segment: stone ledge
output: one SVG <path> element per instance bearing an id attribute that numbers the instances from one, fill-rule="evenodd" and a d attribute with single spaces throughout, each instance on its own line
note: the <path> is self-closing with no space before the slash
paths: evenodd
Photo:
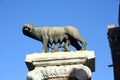
<path id="1" fill-rule="evenodd" d="M 89 67 L 93 73 L 95 70 L 95 58 L 94 51 L 77 51 L 75 52 L 62 52 L 46 53 L 35 53 L 26 55 L 26 57 L 25 61 L 28 68 L 30 70 L 34 69 L 35 67 L 39 67 L 52 66 L 56 66 L 67 65 L 82 64 Z"/>
<path id="2" fill-rule="evenodd" d="M 89 59 L 91 58 L 95 58 L 94 53 L 94 51 L 78 51 L 74 52 L 70 51 L 72 52 L 61 52 L 47 53 L 37 53 L 29 54 L 26 56 L 26 60 L 24 61 L 29 62 L 40 60 L 48 60 L 55 59 L 59 59 L 64 58 L 62 59 L 71 58 L 83 57 L 87 57 Z"/>

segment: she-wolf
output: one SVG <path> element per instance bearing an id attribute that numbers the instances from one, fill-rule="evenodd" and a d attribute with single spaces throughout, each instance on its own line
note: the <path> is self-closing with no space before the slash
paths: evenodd
<path id="1" fill-rule="evenodd" d="M 69 51 L 69 47 L 68 49 L 69 44 L 76 48 L 76 50 L 85 50 L 86 48 L 86 41 L 81 37 L 79 32 L 76 28 L 72 26 L 56 27 L 39 27 L 37 28 L 33 26 L 35 25 L 31 24 L 26 24 L 22 26 L 24 27 L 23 28 L 22 30 L 24 35 L 25 35 L 32 38 L 42 42 L 43 44 L 43 52 L 46 52 L 44 53 L 48 52 L 49 44 L 53 45 L 51 44 L 56 43 L 54 44 L 65 42 L 65 49 Z M 82 47 L 80 46 L 78 42 L 80 42 L 82 45 Z"/>

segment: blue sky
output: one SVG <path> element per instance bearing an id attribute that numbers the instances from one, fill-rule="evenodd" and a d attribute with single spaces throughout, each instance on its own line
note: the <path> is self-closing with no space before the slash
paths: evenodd
<path id="1" fill-rule="evenodd" d="M 0 43 L 1 44 L 0 51 L 0 69 L 1 80 L 26 80 L 26 75 L 28 71 L 28 70 L 24 62 L 26 55 L 26 54 L 30 54 L 36 52 L 41 52 L 42 50 L 42 46 L 41 42 L 34 40 L 23 35 L 22 30 L 23 23 L 24 24 L 33 23 L 36 27 L 49 26 L 63 26 L 70 25 L 76 27 L 80 32 L 83 38 L 87 40 L 87 50 L 93 50 L 95 51 L 96 61 L 96 71 L 92 74 L 93 80 L 113 80 L 113 72 L 112 68 L 108 68 L 108 65 L 112 63 L 110 50 L 107 37 L 107 30 L 108 32 L 107 25 L 110 24 L 114 24 L 118 27 L 117 19 L 118 21 L 118 0 L 0 0 L 0 36 L 1 34 Z M 72 51 L 73 50 L 75 49 L 71 47 Z"/>

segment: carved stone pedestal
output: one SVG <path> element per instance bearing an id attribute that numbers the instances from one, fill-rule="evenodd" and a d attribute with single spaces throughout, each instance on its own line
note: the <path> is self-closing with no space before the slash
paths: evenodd
<path id="1" fill-rule="evenodd" d="M 92 74 L 90 73 L 95 71 L 95 60 L 94 51 L 77 51 L 75 52 L 63 52 L 47 53 L 38 53 L 30 54 L 26 56 L 26 60 L 25 61 L 27 66 L 29 70 L 28 74 L 27 75 L 27 80 L 91 80 L 91 76 Z"/>

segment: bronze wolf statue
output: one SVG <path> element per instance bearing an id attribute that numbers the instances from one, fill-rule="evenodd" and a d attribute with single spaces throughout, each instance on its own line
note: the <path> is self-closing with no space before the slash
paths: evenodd
<path id="1" fill-rule="evenodd" d="M 44 53 L 48 52 L 49 44 L 51 44 L 51 46 L 54 42 L 55 44 L 64 42 L 65 44 L 65 46 L 64 46 L 67 51 L 69 51 L 69 47 L 68 49 L 69 44 L 76 48 L 76 50 L 85 50 L 86 48 L 86 41 L 81 37 L 79 32 L 76 28 L 71 26 L 59 27 L 43 27 L 35 28 L 33 24 L 26 24 L 22 26 L 24 27 L 23 28 L 22 30 L 24 35 L 25 35 L 34 39 L 41 41 L 43 44 L 43 52 L 46 52 Z M 79 45 L 78 40 L 82 45 L 82 47 Z"/>

